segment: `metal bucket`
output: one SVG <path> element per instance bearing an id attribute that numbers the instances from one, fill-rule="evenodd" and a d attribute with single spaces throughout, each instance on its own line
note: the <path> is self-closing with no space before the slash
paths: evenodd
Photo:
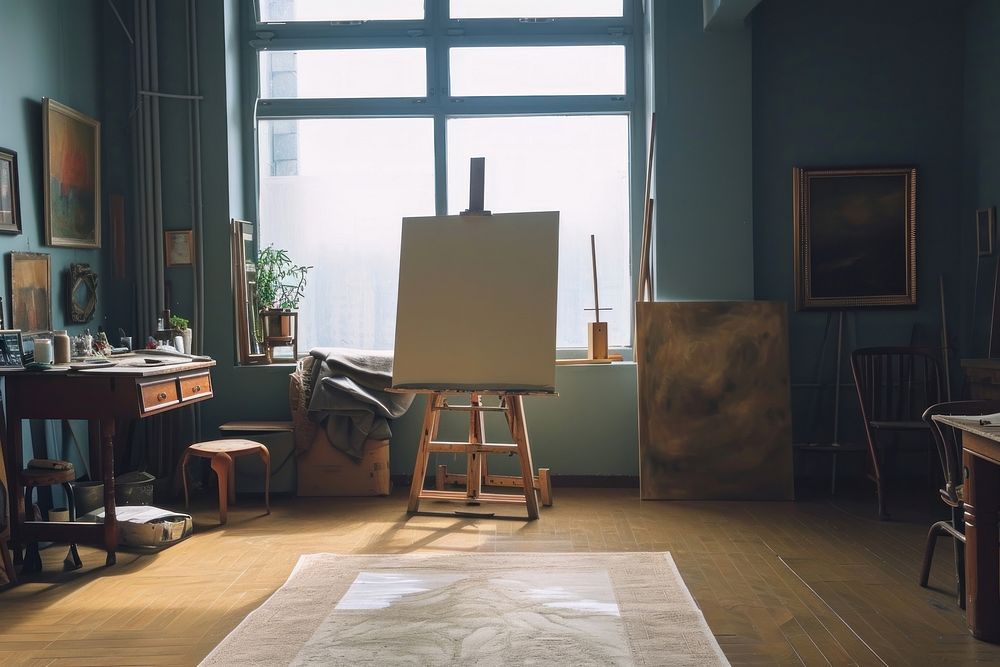
<path id="1" fill-rule="evenodd" d="M 96 481 L 72 482 L 76 513 L 77 517 L 81 517 L 85 514 L 98 509 L 102 509 L 104 504 L 103 497 L 104 486 L 102 482 Z"/>
<path id="2" fill-rule="evenodd" d="M 116 504 L 121 505 L 152 505 L 155 476 L 145 472 L 136 471 L 123 474 L 116 481 Z"/>

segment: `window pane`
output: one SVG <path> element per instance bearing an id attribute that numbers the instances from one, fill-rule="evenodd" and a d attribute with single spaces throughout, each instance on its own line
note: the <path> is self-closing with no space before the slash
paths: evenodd
<path id="1" fill-rule="evenodd" d="M 425 48 L 391 48 L 387 49 L 354 49 L 287 51 L 265 51 L 260 53 L 260 89 L 262 98 L 354 98 L 425 97 L 427 93 Z"/>
<path id="2" fill-rule="evenodd" d="M 628 200 L 628 118 L 623 115 L 599 116 L 554 116 L 475 118 L 451 118 L 447 124 L 447 180 L 449 213 L 458 213 L 468 207 L 470 157 L 486 156 L 485 208 L 495 212 L 560 211 L 560 246 L 557 339 L 559 347 L 587 347 L 586 322 L 593 320 L 593 294 L 590 235 L 596 234 L 600 304 L 614 309 L 601 314 L 609 324 L 609 344 L 627 347 L 630 337 L 629 217 Z"/>
<path id="3" fill-rule="evenodd" d="M 623 95 L 625 91 L 625 50 L 623 46 L 611 45 L 594 46 L 490 47 L 479 48 L 467 47 L 450 49 L 451 77 L 451 96 L 512 95 L 575 95 L 598 94 Z"/>
<path id="4" fill-rule="evenodd" d="M 342 346 L 375 349 L 393 348 L 401 220 L 405 216 L 434 215 L 434 156 L 432 119 L 419 118 L 389 119 L 332 119 L 260 121 L 260 246 L 271 244 L 287 249 L 295 264 L 313 265 L 300 309 L 300 351 L 317 346 Z"/>
<path id="5" fill-rule="evenodd" d="M 266 22 L 324 21 L 355 21 L 378 20 L 423 19 L 423 0 L 260 0 L 261 21 Z"/>
<path id="6" fill-rule="evenodd" d="M 611 17 L 622 16 L 623 5 L 622 0 L 451 0 L 450 17 L 459 19 L 474 18 L 542 18 L 577 17 Z"/>

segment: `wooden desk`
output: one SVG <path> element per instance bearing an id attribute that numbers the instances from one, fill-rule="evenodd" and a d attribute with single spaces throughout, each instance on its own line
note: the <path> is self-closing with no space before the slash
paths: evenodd
<path id="1" fill-rule="evenodd" d="M 1000 554 L 998 550 L 998 511 L 1000 507 L 1000 426 L 978 426 L 978 420 L 937 415 L 933 419 L 954 427 L 962 432 L 964 488 L 965 549 L 967 624 L 974 637 L 992 642 L 1000 642 Z"/>
<path id="2" fill-rule="evenodd" d="M 114 451 L 117 419 L 132 420 L 160 414 L 211 398 L 213 394 L 210 369 L 216 362 L 211 360 L 150 367 L 111 367 L 74 371 L 57 370 L 38 372 L 7 370 L 0 372 L 6 383 L 6 404 L 7 424 L 4 456 L 9 477 L 8 490 L 11 515 L 11 542 L 18 553 L 22 546 L 34 541 L 70 542 L 103 546 L 107 552 L 107 565 L 115 564 L 118 533 L 115 506 Z M 22 441 L 22 423 L 23 419 L 79 419 L 90 421 L 90 462 L 92 471 L 101 471 L 104 488 L 105 519 L 103 524 L 26 521 L 22 487 L 18 482 L 18 471 L 23 470 Z"/>

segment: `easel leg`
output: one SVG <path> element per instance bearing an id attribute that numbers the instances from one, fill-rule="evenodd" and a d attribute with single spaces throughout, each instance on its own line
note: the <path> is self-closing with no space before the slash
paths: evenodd
<path id="1" fill-rule="evenodd" d="M 407 512 L 412 514 L 418 511 L 419 507 L 420 496 L 423 486 L 429 458 L 429 443 L 433 438 L 437 429 L 437 422 L 440 414 L 435 409 L 443 399 L 441 393 L 434 393 L 427 396 L 421 436 L 412 477 Z"/>
<path id="2" fill-rule="evenodd" d="M 507 395 L 507 402 L 514 440 L 518 450 L 523 481 L 527 515 L 528 520 L 535 520 L 539 518 L 539 510 L 534 481 L 534 471 L 523 408 L 523 398 L 519 395 Z"/>
<path id="3" fill-rule="evenodd" d="M 482 489 L 484 452 L 474 451 L 471 446 L 467 456 L 466 480 L 467 488 L 467 504 L 479 504 L 479 499 Z M 470 405 L 472 409 L 469 414 L 468 442 L 472 445 L 481 445 L 484 441 L 484 420 L 482 412 L 475 409 L 482 406 L 482 398 L 474 392 L 470 398 Z"/>

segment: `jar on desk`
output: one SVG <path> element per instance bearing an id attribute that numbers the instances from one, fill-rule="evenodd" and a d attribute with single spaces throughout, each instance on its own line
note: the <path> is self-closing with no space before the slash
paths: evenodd
<path id="1" fill-rule="evenodd" d="M 69 364 L 71 357 L 71 347 L 70 338 L 66 330 L 58 330 L 53 333 L 54 361 L 55 364 Z"/>
<path id="2" fill-rule="evenodd" d="M 53 348 L 53 339 L 45 335 L 39 335 L 34 340 L 34 362 L 41 364 L 52 364 L 54 359 Z"/>

